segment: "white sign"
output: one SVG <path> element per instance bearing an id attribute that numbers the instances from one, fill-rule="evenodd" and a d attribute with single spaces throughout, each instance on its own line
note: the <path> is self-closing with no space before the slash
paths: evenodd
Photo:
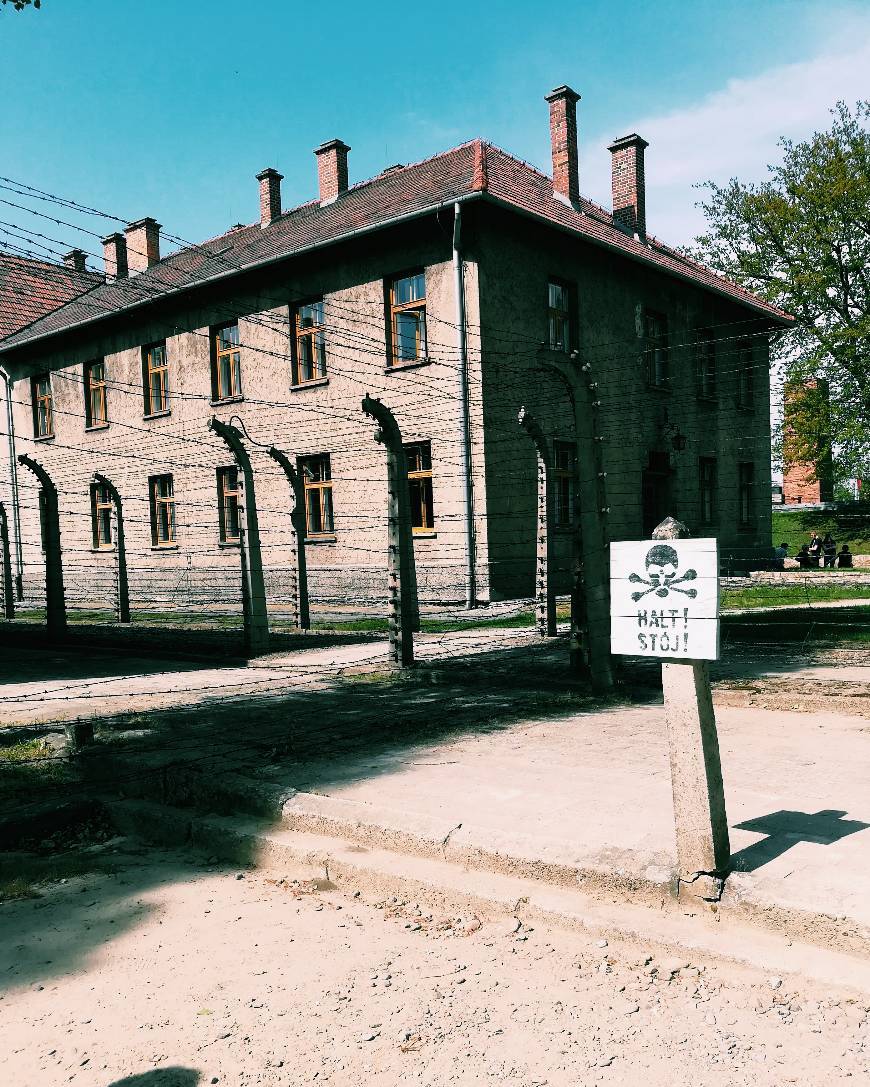
<path id="1" fill-rule="evenodd" d="M 718 553 L 716 539 L 675 539 L 616 542 L 610 544 L 611 651 L 616 654 L 686 660 L 718 659 L 719 653 Z"/>

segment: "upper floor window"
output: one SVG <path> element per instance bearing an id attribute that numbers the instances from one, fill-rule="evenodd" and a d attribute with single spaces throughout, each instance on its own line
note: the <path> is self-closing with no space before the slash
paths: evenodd
<path id="1" fill-rule="evenodd" d="M 554 441 L 553 446 L 554 511 L 554 526 L 561 528 L 571 527 L 573 523 L 574 503 L 574 487 L 576 452 L 575 443 L 563 441 Z"/>
<path id="2" fill-rule="evenodd" d="M 434 514 L 431 445 L 428 440 L 406 444 L 404 448 L 407 460 L 412 530 L 416 532 L 428 532 L 434 530 Z"/>
<path id="3" fill-rule="evenodd" d="M 717 378 L 716 345 L 713 331 L 709 329 L 701 329 L 698 333 L 698 338 L 696 348 L 696 368 L 697 390 L 698 396 L 709 399 L 715 398 L 717 389 Z"/>
<path id="4" fill-rule="evenodd" d="M 752 527 L 754 521 L 754 485 L 755 481 L 754 462 L 745 462 L 738 465 L 738 517 L 739 525 L 744 528 Z"/>
<path id="5" fill-rule="evenodd" d="M 737 394 L 738 406 L 742 408 L 750 408 L 754 406 L 754 365 L 753 346 L 751 340 L 743 339 L 737 342 L 736 350 L 737 372 Z"/>
<path id="6" fill-rule="evenodd" d="M 295 324 L 295 347 L 293 384 L 301 384 L 326 377 L 326 346 L 324 304 L 322 300 L 300 305 L 296 311 Z"/>
<path id="7" fill-rule="evenodd" d="M 666 315 L 646 309 L 644 317 L 645 350 L 646 362 L 646 378 L 648 386 L 659 387 L 668 387 L 670 382 L 669 360 L 669 341 Z"/>
<path id="8" fill-rule="evenodd" d="M 217 480 L 219 523 L 219 539 L 222 544 L 235 544 L 240 542 L 241 535 L 240 530 L 241 492 L 239 473 L 237 466 L 217 468 Z"/>
<path id="9" fill-rule="evenodd" d="M 94 549 L 104 549 L 112 547 L 112 519 L 113 505 L 108 486 L 94 481 L 91 486 L 91 504 L 93 545 Z"/>
<path id="10" fill-rule="evenodd" d="M 425 360 L 427 353 L 425 275 L 420 272 L 393 280 L 390 289 L 391 332 L 392 336 L 392 363 L 396 365 Z"/>
<path id="11" fill-rule="evenodd" d="M 174 546 L 176 541 L 176 510 L 173 475 L 168 474 L 149 477 L 149 494 L 152 546 L 156 548 Z"/>
<path id="12" fill-rule="evenodd" d="M 225 400 L 241 398 L 239 331 L 238 323 L 234 322 L 213 330 L 213 361 L 212 388 L 214 400 Z"/>
<path id="13" fill-rule="evenodd" d="M 334 531 L 331 466 L 329 453 L 300 458 L 299 464 L 303 477 L 306 511 L 306 530 L 309 537 L 332 535 Z"/>
<path id="14" fill-rule="evenodd" d="M 101 359 L 84 364 L 84 384 L 86 427 L 95 428 L 106 426 L 108 422 L 107 411 L 106 382 L 105 362 Z"/>
<path id="15" fill-rule="evenodd" d="M 703 457 L 699 459 L 699 521 L 703 524 L 710 524 L 715 521 L 716 510 L 717 467 L 715 458 Z"/>
<path id="16" fill-rule="evenodd" d="M 143 349 L 143 387 L 145 416 L 169 412 L 168 385 L 168 363 L 165 343 L 156 343 Z"/>
<path id="17" fill-rule="evenodd" d="M 571 349 L 572 337 L 571 321 L 570 288 L 566 283 L 553 279 L 548 282 L 548 344 L 550 349 L 567 352 Z"/>
<path id="18" fill-rule="evenodd" d="M 50 374 L 44 374 L 31 378 L 33 415 L 34 421 L 34 434 L 37 438 L 53 436 L 53 403 L 51 381 Z"/>

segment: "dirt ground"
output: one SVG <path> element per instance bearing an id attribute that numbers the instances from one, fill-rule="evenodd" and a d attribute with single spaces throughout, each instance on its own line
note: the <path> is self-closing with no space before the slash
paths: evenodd
<path id="1" fill-rule="evenodd" d="M 0 904 L 0 1082 L 18 1087 L 193 1087 L 198 1084 L 267 1085 L 384 1083 L 562 1085 L 703 1083 L 709 1085 L 829 1085 L 870 1075 L 870 997 L 810 987 L 799 978 L 774 978 L 748 968 L 664 955 L 655 948 L 602 942 L 581 934 L 525 928 L 514 918 L 444 917 L 422 903 L 369 901 L 275 873 L 228 871 L 191 854 L 147 848 L 130 839 L 116 839 L 89 851 L 97 870 L 41 886 L 41 896 Z"/>

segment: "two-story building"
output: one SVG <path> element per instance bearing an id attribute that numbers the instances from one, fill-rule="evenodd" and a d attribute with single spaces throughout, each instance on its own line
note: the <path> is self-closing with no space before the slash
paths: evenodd
<path id="1" fill-rule="evenodd" d="M 536 451 L 516 419 L 521 406 L 535 415 L 553 449 L 557 564 L 567 585 L 575 478 L 592 470 L 575 457 L 574 418 L 566 385 L 545 363 L 567 357 L 597 383 L 596 421 L 606 473 L 606 532 L 610 539 L 642 538 L 669 512 L 744 558 L 770 548 L 768 337 L 789 317 L 660 242 L 646 231 L 644 141 L 635 134 L 612 143 L 613 206 L 610 212 L 580 197 L 575 92 L 564 86 L 548 95 L 553 165 L 552 178 L 479 138 L 419 163 L 390 167 L 369 181 L 348 185 L 348 146 L 336 139 L 317 148 L 318 199 L 287 212 L 281 208 L 281 174 L 270 168 L 258 175 L 260 220 L 162 257 L 160 225 L 147 217 L 104 239 L 105 276 L 88 291 L 0 341 L 0 366 L 10 373 L 14 455 L 28 454 L 46 470 L 58 489 L 65 583 L 70 606 L 110 603 L 115 575 L 113 505 L 95 473 L 111 481 L 123 502 L 132 608 L 231 606 L 239 600 L 239 474 L 226 447 L 207 426 L 212 415 L 240 426 L 253 462 L 269 605 L 280 606 L 291 596 L 295 557 L 287 480 L 267 451 L 273 445 L 296 461 L 304 477 L 309 584 L 313 601 L 375 601 L 386 597 L 386 461 L 360 404 L 366 392 L 394 411 L 406 444 L 419 589 L 423 600 L 485 600 L 532 595 L 536 528 Z M 44 587 L 38 480 L 18 466 L 17 504 L 24 596 L 37 602 Z M 11 457 L 0 500 L 13 503 Z"/>

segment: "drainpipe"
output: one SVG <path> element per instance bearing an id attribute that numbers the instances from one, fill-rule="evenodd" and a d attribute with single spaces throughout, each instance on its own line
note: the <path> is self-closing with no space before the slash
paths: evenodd
<path id="1" fill-rule="evenodd" d="M 7 422 L 7 432 L 10 481 L 12 496 L 12 509 L 13 529 L 15 540 L 16 568 L 16 595 L 19 600 L 23 599 L 23 558 L 20 525 L 20 513 L 17 462 L 15 447 L 15 441 L 12 399 L 12 380 L 5 368 L 0 367 L 0 373 L 5 383 L 5 391 Z"/>
<path id="2" fill-rule="evenodd" d="M 461 205 L 457 201 L 454 206 L 453 257 L 458 335 L 460 392 L 460 418 L 464 500 L 465 505 L 466 565 L 466 607 L 471 610 L 477 606 L 474 509 L 468 379 L 468 370 L 463 265 L 460 249 L 461 233 Z"/>

